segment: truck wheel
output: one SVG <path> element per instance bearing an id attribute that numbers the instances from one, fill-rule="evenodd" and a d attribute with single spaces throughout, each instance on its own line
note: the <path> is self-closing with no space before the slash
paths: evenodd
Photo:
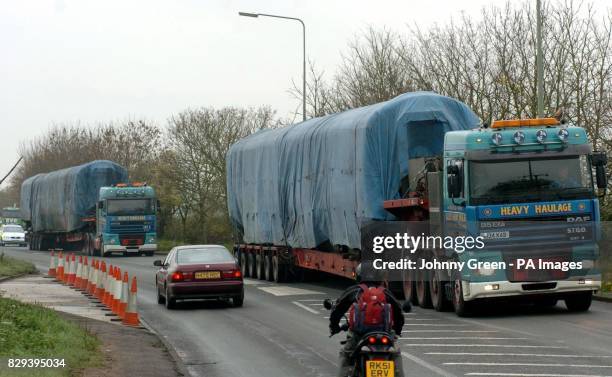
<path id="1" fill-rule="evenodd" d="M 403 275 L 403 282 L 402 286 L 404 295 L 404 299 L 414 305 L 417 305 L 416 287 L 414 279 L 415 272 L 412 270 L 407 270 Z"/>
<path id="2" fill-rule="evenodd" d="M 241 272 L 243 277 L 248 277 L 247 260 L 247 254 L 243 252 L 241 252 L 240 255 L 240 266 Z"/>
<path id="3" fill-rule="evenodd" d="M 260 280 L 264 280 L 264 265 L 263 256 L 261 253 L 257 253 L 255 257 L 256 278 Z"/>
<path id="4" fill-rule="evenodd" d="M 472 303 L 464 301 L 462 286 L 462 282 L 460 273 L 456 271 L 453 275 L 452 288 L 452 301 L 454 310 L 457 315 L 461 317 L 464 317 L 469 315 L 471 309 Z"/>
<path id="5" fill-rule="evenodd" d="M 442 276 L 441 272 L 436 270 L 429 273 L 431 277 L 429 283 L 429 287 L 431 298 L 433 308 L 437 311 L 447 311 L 451 303 L 447 300 L 446 293 L 446 283 Z"/>
<path id="6" fill-rule="evenodd" d="M 284 265 L 282 264 L 278 255 L 274 255 L 272 258 L 272 277 L 273 281 L 279 283 L 285 280 L 286 274 L 286 269 Z"/>
<path id="7" fill-rule="evenodd" d="M 252 278 L 255 278 L 255 256 L 251 253 L 249 253 L 247 257 L 247 262 L 248 276 Z"/>
<path id="8" fill-rule="evenodd" d="M 416 289 L 416 293 L 417 297 L 418 305 L 423 308 L 432 308 L 429 286 L 429 282 L 428 271 L 420 269 L 417 270 Z"/>
<path id="9" fill-rule="evenodd" d="M 567 309 L 571 312 L 579 312 L 588 311 L 591 305 L 592 301 L 592 290 L 587 292 L 579 292 L 566 296 L 565 302 Z"/>
<path id="10" fill-rule="evenodd" d="M 270 254 L 266 254 L 264 258 L 264 274 L 265 280 L 269 281 L 273 281 L 272 261 L 272 257 Z"/>

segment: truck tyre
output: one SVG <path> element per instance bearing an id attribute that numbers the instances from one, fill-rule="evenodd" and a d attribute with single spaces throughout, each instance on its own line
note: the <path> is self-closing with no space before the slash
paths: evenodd
<path id="1" fill-rule="evenodd" d="M 453 308 L 456 314 L 460 317 L 464 317 L 469 315 L 473 305 L 473 303 L 467 302 L 464 299 L 463 295 L 461 275 L 460 272 L 455 271 L 453 275 L 452 284 L 452 300 Z"/>
<path id="2" fill-rule="evenodd" d="M 567 309 L 571 312 L 579 312 L 588 311 L 591 305 L 593 292 L 591 290 L 586 292 L 580 292 L 574 293 L 565 297 L 565 302 Z"/>
<path id="3" fill-rule="evenodd" d="M 272 261 L 272 257 L 270 254 L 266 254 L 264 258 L 264 273 L 265 280 L 269 281 L 273 281 Z"/>
<path id="4" fill-rule="evenodd" d="M 248 277 L 247 260 L 247 254 L 243 252 L 240 252 L 240 257 L 239 262 L 240 260 L 240 266 L 241 272 L 243 277 Z"/>
<path id="5" fill-rule="evenodd" d="M 429 286 L 429 271 L 418 269 L 416 275 L 416 293 L 418 305 L 423 308 L 432 308 Z"/>
<path id="6" fill-rule="evenodd" d="M 247 262 L 248 276 L 252 278 L 255 278 L 255 257 L 253 253 L 249 253 L 247 256 Z"/>
<path id="7" fill-rule="evenodd" d="M 435 310 L 440 312 L 443 311 L 447 311 L 450 306 L 450 302 L 448 300 L 446 296 L 446 282 L 442 275 L 442 272 L 436 270 L 430 272 L 429 288 L 431 297 L 432 305 Z"/>
<path id="8" fill-rule="evenodd" d="M 255 255 L 256 278 L 260 280 L 264 280 L 264 267 L 263 254 L 259 253 Z"/>
<path id="9" fill-rule="evenodd" d="M 418 305 L 416 294 L 416 287 L 414 279 L 415 272 L 412 270 L 407 270 L 403 275 L 403 282 L 402 286 L 404 295 L 404 299 L 414 305 Z"/>
<path id="10" fill-rule="evenodd" d="M 273 281 L 279 283 L 284 281 L 286 277 L 286 265 L 282 264 L 278 255 L 274 255 L 272 258 L 272 273 Z"/>

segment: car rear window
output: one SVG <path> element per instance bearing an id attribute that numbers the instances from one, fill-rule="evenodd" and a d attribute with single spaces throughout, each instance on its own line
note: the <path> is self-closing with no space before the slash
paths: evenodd
<path id="1" fill-rule="evenodd" d="M 5 226 L 2 228 L 3 232 L 13 232 L 22 233 L 23 231 L 22 227 L 18 226 Z"/>
<path id="2" fill-rule="evenodd" d="M 216 247 L 214 248 L 198 248 L 182 249 L 177 252 L 177 264 L 217 263 L 233 262 L 234 258 L 227 249 L 220 247 Z"/>

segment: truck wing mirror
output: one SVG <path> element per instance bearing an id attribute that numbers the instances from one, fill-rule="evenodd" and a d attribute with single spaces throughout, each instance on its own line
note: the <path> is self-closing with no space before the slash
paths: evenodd
<path id="1" fill-rule="evenodd" d="M 591 159 L 591 164 L 595 167 L 596 179 L 596 184 L 599 189 L 607 189 L 607 178 L 605 166 L 607 165 L 607 156 L 605 152 L 593 152 L 590 157 Z"/>
<path id="2" fill-rule="evenodd" d="M 104 209 L 104 201 L 99 201 L 98 204 L 98 208 L 100 209 Z"/>
<path id="3" fill-rule="evenodd" d="M 456 165 L 451 165 L 447 167 L 447 189 L 449 198 L 456 198 L 460 197 L 461 193 L 461 184 L 459 174 L 459 169 Z"/>

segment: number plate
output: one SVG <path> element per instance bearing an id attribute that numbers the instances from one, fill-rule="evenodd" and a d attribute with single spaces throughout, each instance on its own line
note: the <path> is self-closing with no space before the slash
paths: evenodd
<path id="1" fill-rule="evenodd" d="M 195 279 L 219 279 L 221 275 L 220 276 L 220 271 L 207 271 L 203 272 L 196 272 L 195 275 Z"/>
<path id="2" fill-rule="evenodd" d="M 366 377 L 394 377 L 394 362 L 389 360 L 378 360 L 374 361 L 369 359 L 366 363 Z"/>

